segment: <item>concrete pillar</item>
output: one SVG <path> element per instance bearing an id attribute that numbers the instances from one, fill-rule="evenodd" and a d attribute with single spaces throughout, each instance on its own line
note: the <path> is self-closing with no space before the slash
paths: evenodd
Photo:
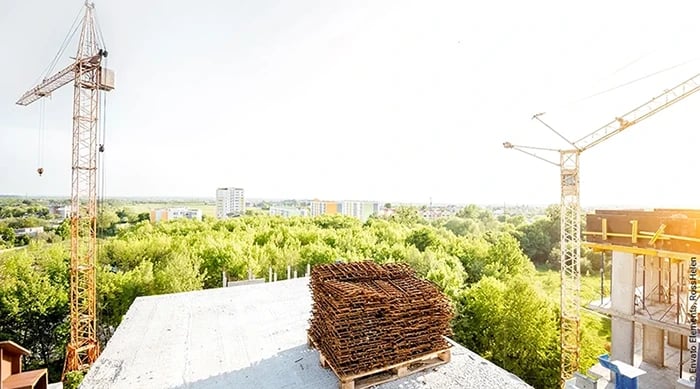
<path id="1" fill-rule="evenodd" d="M 273 274 L 273 282 L 277 282 L 277 274 L 275 271 Z"/>
<path id="2" fill-rule="evenodd" d="M 612 255 L 612 274 L 611 307 L 613 311 L 628 315 L 634 315 L 634 310 L 635 273 L 634 268 L 635 263 L 633 254 L 614 251 Z M 614 312 L 611 323 L 611 360 L 619 360 L 629 364 L 633 364 L 634 351 L 634 322 L 629 320 L 614 316 Z"/>
<path id="3" fill-rule="evenodd" d="M 309 277 L 310 275 L 310 270 L 311 268 L 310 263 L 307 263 L 306 270 L 306 276 Z"/>
<path id="4" fill-rule="evenodd" d="M 664 330 L 662 329 L 645 324 L 643 327 L 643 361 L 653 364 L 659 367 L 664 367 Z"/>
<path id="5" fill-rule="evenodd" d="M 222 271 L 222 285 L 223 287 L 227 287 L 227 281 L 226 272 L 224 271 Z"/>
<path id="6" fill-rule="evenodd" d="M 287 278 L 285 279 L 291 279 L 291 268 L 288 264 L 287 269 Z"/>
<path id="7" fill-rule="evenodd" d="M 681 338 L 681 334 L 676 333 L 672 332 L 668 332 L 667 337 L 667 344 L 670 346 L 677 348 L 683 348 L 683 350 L 688 350 L 688 346 L 687 342 L 682 342 Z M 683 337 L 683 339 L 687 339 L 687 337 Z"/>
<path id="8" fill-rule="evenodd" d="M 269 267 L 269 273 L 268 282 L 272 282 L 273 280 L 273 272 L 271 267 Z"/>
<path id="9" fill-rule="evenodd" d="M 297 271 L 298 270 L 294 269 L 293 274 L 293 278 L 295 278 L 296 280 L 297 276 Z"/>

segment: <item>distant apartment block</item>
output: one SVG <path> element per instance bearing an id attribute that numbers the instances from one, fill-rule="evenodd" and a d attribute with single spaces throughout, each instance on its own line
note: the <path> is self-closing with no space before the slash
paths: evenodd
<path id="1" fill-rule="evenodd" d="M 221 219 L 233 216 L 242 215 L 245 211 L 244 188 L 227 187 L 229 188 L 218 188 L 216 192 L 216 214 L 217 218 Z"/>
<path id="2" fill-rule="evenodd" d="M 309 216 L 310 213 L 308 209 L 304 208 L 291 207 L 275 206 L 271 206 L 268 213 L 272 216 L 292 217 L 295 216 Z"/>
<path id="3" fill-rule="evenodd" d="M 377 202 L 359 201 L 342 201 L 340 208 L 340 212 L 344 215 L 353 217 L 358 219 L 364 222 L 372 215 L 379 213 L 379 205 Z"/>
<path id="4" fill-rule="evenodd" d="M 310 213 L 312 217 L 316 216 L 325 215 L 332 215 L 339 214 L 338 210 L 339 206 L 339 203 L 334 201 L 323 201 L 315 199 L 310 202 Z"/>
<path id="5" fill-rule="evenodd" d="M 166 209 L 160 209 L 152 210 L 150 214 L 150 221 L 153 222 L 170 221 L 184 218 L 187 219 L 202 221 L 202 212 L 200 209 L 178 208 L 168 208 Z"/>
<path id="6" fill-rule="evenodd" d="M 40 234 L 44 232 L 44 227 L 27 227 L 23 228 L 19 228 L 14 230 L 15 237 L 16 236 L 22 236 L 26 235 L 31 237 L 35 237 Z"/>
<path id="7" fill-rule="evenodd" d="M 363 201 L 331 201 L 311 200 L 310 209 L 311 216 L 330 215 L 340 214 L 356 218 L 364 222 L 372 215 L 379 212 L 379 205 L 377 202 Z"/>
<path id="8" fill-rule="evenodd" d="M 50 214 L 55 216 L 60 219 L 65 219 L 69 217 L 70 215 L 70 206 L 53 206 L 49 207 L 49 209 Z"/>

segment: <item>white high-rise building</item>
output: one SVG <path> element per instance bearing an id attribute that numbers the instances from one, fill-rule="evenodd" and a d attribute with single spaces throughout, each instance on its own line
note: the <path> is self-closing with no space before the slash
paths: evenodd
<path id="1" fill-rule="evenodd" d="M 216 192 L 216 212 L 217 218 L 221 219 L 233 216 L 242 215 L 245 211 L 244 188 L 239 188 L 229 187 L 227 188 L 218 188 Z"/>

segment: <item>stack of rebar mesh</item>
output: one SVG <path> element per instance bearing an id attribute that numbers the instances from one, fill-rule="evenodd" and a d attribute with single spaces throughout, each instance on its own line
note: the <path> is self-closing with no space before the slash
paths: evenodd
<path id="1" fill-rule="evenodd" d="M 418 278 L 413 270 L 405 264 L 389 264 L 379 265 L 373 262 L 362 262 L 321 265 L 314 267 L 311 272 L 311 287 L 313 299 L 312 316 L 310 323 L 309 335 L 317 348 L 340 376 L 347 376 L 365 372 L 410 360 L 417 357 L 450 348 L 443 336 L 450 335 L 450 322 L 453 314 L 448 299 L 429 282 Z"/>

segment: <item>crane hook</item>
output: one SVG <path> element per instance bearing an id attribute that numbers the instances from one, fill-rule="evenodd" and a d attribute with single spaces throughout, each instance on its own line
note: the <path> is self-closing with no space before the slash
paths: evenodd
<path id="1" fill-rule="evenodd" d="M 45 170 L 41 167 L 40 166 L 37 170 L 37 174 L 38 172 L 39 176 L 43 176 L 42 175 L 44 171 Z"/>

